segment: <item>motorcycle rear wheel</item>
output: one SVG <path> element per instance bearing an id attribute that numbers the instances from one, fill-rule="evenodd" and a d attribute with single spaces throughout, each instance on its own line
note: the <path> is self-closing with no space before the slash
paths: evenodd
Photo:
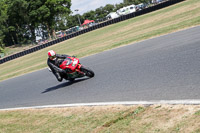
<path id="1" fill-rule="evenodd" d="M 80 70 L 85 73 L 86 76 L 91 78 L 94 77 L 95 74 L 94 73 L 91 69 L 87 67 L 81 66 Z"/>

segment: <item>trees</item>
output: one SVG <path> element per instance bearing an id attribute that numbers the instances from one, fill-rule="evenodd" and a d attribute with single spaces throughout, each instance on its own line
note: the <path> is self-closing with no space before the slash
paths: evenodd
<path id="1" fill-rule="evenodd" d="M 28 20 L 28 16 L 27 12 L 28 4 L 25 0 L 17 0 L 11 1 L 13 0 L 8 0 L 8 10 L 7 8 L 8 22 L 7 20 L 8 26 L 9 34 L 11 38 L 12 42 L 12 44 L 19 44 L 24 43 L 29 39 L 28 26 L 27 26 L 29 22 Z"/>
<path id="2" fill-rule="evenodd" d="M 78 16 L 80 18 L 80 22 L 83 22 L 84 18 L 84 17 L 79 14 L 75 14 L 77 15 L 71 15 L 67 17 L 67 28 L 66 29 L 76 26 L 80 25 L 79 23 Z"/>
<path id="3" fill-rule="evenodd" d="M 42 1 L 40 0 L 29 0 L 29 4 L 27 9 L 28 21 L 29 21 L 28 23 L 28 27 L 31 33 L 31 39 L 34 43 L 36 39 L 36 35 L 35 33 L 38 28 L 39 28 L 40 24 L 41 23 L 39 18 L 40 14 L 39 8 L 41 7 L 42 3 Z"/>
<path id="4" fill-rule="evenodd" d="M 87 12 L 82 15 L 83 21 L 87 19 L 92 20 L 96 20 L 97 19 L 96 16 L 97 16 L 95 11 L 92 10 L 92 11 Z"/>
<path id="5" fill-rule="evenodd" d="M 3 34 L 2 30 L 0 30 L 0 53 L 2 53 L 4 48 L 4 45 L 3 40 L 5 36 Z M 1 29 L 2 29 L 1 25 L 0 28 Z"/>
<path id="6" fill-rule="evenodd" d="M 106 15 L 109 13 L 114 11 L 115 6 L 110 4 L 107 4 L 103 9 L 106 13 Z"/>
<path id="7" fill-rule="evenodd" d="M 54 33 L 54 31 L 57 27 L 62 28 L 66 25 L 66 17 L 71 13 L 70 8 L 71 4 L 71 0 L 1 0 L 0 3 L 0 42 L 1 52 L 4 45 L 8 46 L 16 44 L 24 44 L 36 41 L 36 37 L 35 33 L 37 29 L 41 29 L 48 32 L 50 38 Z"/>
<path id="8" fill-rule="evenodd" d="M 40 13 L 39 18 L 40 21 L 42 25 L 45 25 L 47 30 L 49 34 L 49 37 L 51 37 L 55 32 L 54 28 L 56 27 L 56 23 L 57 21 L 61 21 L 61 19 L 63 16 L 64 15 L 69 15 L 71 12 L 70 8 L 71 6 L 71 0 L 43 0 L 44 4 L 43 2 L 42 6 L 38 9 Z"/>
<path id="9" fill-rule="evenodd" d="M 7 9 L 7 5 L 6 5 L 4 0 L 0 1 L 0 52 L 4 52 L 3 51 L 5 45 L 4 41 L 5 35 L 4 33 L 8 33 L 7 32 L 5 25 L 8 17 L 6 13 Z"/>

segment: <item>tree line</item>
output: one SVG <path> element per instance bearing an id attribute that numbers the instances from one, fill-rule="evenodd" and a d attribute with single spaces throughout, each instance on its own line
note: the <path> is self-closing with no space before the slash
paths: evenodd
<path id="1" fill-rule="evenodd" d="M 71 0 L 0 0 L 0 53 L 3 52 L 6 46 L 19 45 L 35 43 L 37 34 L 44 35 L 41 37 L 45 39 L 55 37 L 55 31 L 61 30 L 65 30 L 72 27 L 79 25 L 78 18 L 79 16 L 81 23 L 83 23 L 85 19 L 95 20 L 103 18 L 111 12 L 114 12 L 123 7 L 132 4 L 136 4 L 149 2 L 149 0 L 124 0 L 123 3 L 113 5 L 109 4 L 103 7 L 102 6 L 94 10 L 87 12 L 82 15 L 78 14 L 74 15 L 70 8 L 71 6 Z"/>

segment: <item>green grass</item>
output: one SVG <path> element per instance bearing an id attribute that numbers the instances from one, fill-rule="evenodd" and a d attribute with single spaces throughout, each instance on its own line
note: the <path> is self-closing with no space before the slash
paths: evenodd
<path id="1" fill-rule="evenodd" d="M 195 111 L 195 115 L 200 116 L 200 110 L 196 112 Z"/>
<path id="2" fill-rule="evenodd" d="M 51 49 L 55 50 L 57 53 L 61 53 L 71 55 L 75 55 L 79 57 L 87 56 L 117 47 L 133 43 L 154 37 L 155 37 L 183 29 L 193 26 L 200 25 L 200 0 L 187 0 L 177 4 L 163 9 L 134 18 L 121 22 L 87 33 L 76 37 L 55 45 L 30 54 L 5 63 L 0 65 L 0 81 L 34 71 L 47 67 L 46 61 L 47 59 L 47 51 Z"/>

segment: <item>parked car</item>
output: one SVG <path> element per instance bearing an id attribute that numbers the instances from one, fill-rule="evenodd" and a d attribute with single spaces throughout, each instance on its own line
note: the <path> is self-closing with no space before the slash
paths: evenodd
<path id="1" fill-rule="evenodd" d="M 39 44 L 37 45 L 41 45 L 49 42 L 48 41 L 48 40 L 43 39 L 39 39 L 37 43 Z"/>
<path id="2" fill-rule="evenodd" d="M 57 33 L 56 31 L 56 37 L 60 38 L 64 36 L 64 33 L 62 31 L 58 31 Z"/>
<path id="3" fill-rule="evenodd" d="M 136 10 L 136 6 L 134 4 L 132 5 L 121 8 L 119 10 L 118 9 L 116 13 L 120 16 L 124 15 L 135 12 Z"/>
<path id="4" fill-rule="evenodd" d="M 147 7 L 147 4 L 143 3 L 139 3 L 141 4 L 136 5 L 136 10 L 138 10 L 136 11 L 141 10 Z"/>
<path id="5" fill-rule="evenodd" d="M 116 12 L 112 12 L 110 13 L 106 16 L 108 20 L 109 19 L 113 19 L 119 17 L 119 16 Z"/>
<path id="6" fill-rule="evenodd" d="M 98 24 L 99 23 L 96 23 L 95 21 L 89 24 L 91 25 L 88 26 L 94 26 Z"/>
<path id="7" fill-rule="evenodd" d="M 152 4 L 156 4 L 161 2 L 165 0 L 152 0 Z"/>
<path id="8" fill-rule="evenodd" d="M 70 28 L 66 30 L 65 31 L 65 32 L 67 35 L 72 33 L 75 32 L 79 31 L 80 29 L 79 30 L 80 27 L 79 26 L 75 26 L 75 27 Z"/>

